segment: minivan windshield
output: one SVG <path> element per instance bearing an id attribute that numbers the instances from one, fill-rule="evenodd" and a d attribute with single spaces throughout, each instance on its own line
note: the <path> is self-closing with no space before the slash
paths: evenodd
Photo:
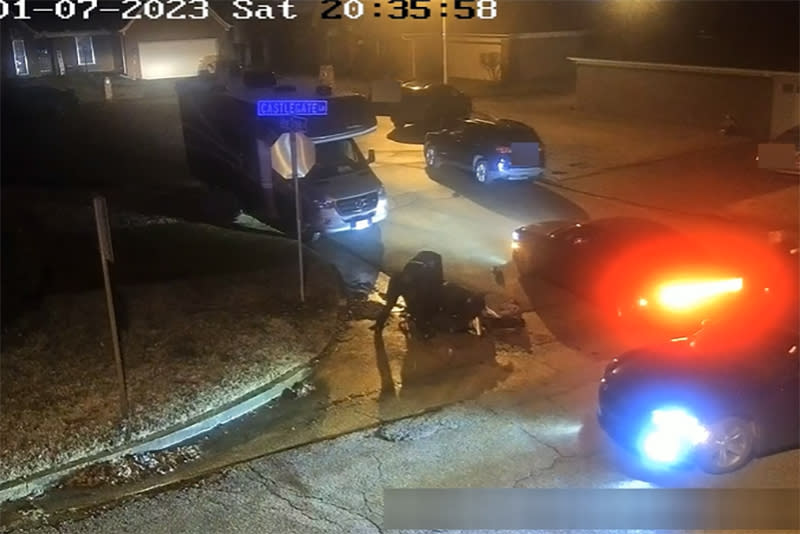
<path id="1" fill-rule="evenodd" d="M 316 157 L 315 165 L 309 175 L 310 178 L 326 178 L 337 175 L 346 174 L 362 170 L 367 168 L 368 164 L 366 160 L 363 156 L 354 140 L 350 139 L 341 140 L 317 144 L 315 145 Z"/>

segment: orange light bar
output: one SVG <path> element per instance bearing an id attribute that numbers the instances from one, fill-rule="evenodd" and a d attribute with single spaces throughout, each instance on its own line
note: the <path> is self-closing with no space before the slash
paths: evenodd
<path id="1" fill-rule="evenodd" d="M 743 287 L 743 281 L 740 277 L 731 279 L 696 281 L 684 281 L 667 284 L 661 287 L 658 295 L 659 301 L 663 306 L 675 310 L 685 310 L 690 309 L 714 297 L 724 294 L 741 291 Z"/>

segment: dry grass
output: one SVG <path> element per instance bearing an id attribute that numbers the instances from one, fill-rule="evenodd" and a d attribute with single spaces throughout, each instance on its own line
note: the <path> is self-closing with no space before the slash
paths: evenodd
<path id="1" fill-rule="evenodd" d="M 311 297 L 302 309 L 296 303 L 295 287 L 285 281 L 276 285 L 274 272 L 259 271 L 121 288 L 129 323 L 121 338 L 132 409 L 131 430 L 134 438 L 168 428 L 235 399 L 316 356 L 334 333 L 336 322 L 335 296 L 327 282 L 321 290 L 310 291 Z M 0 483 L 121 444 L 118 386 L 103 292 L 95 291 L 49 296 L 42 308 L 4 336 L 0 375 L 0 456 Z"/>

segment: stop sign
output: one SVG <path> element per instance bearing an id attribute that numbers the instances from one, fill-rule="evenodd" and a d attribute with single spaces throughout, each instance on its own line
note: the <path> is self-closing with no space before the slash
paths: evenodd
<path id="1" fill-rule="evenodd" d="M 291 179 L 293 175 L 292 170 L 291 133 L 287 132 L 281 135 L 271 147 L 271 154 L 272 168 L 285 179 Z M 298 178 L 305 177 L 315 163 L 315 147 L 311 139 L 301 132 L 294 133 L 295 139 L 296 161 L 297 165 L 296 174 Z"/>

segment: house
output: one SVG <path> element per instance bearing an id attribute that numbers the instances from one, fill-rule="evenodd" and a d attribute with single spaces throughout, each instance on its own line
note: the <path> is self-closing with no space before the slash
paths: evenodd
<path id="1" fill-rule="evenodd" d="M 122 51 L 123 73 L 130 78 L 147 80 L 195 76 L 201 68 L 213 63 L 218 56 L 229 56 L 232 52 L 232 25 L 219 16 L 213 9 L 209 9 L 210 17 L 201 20 L 135 19 L 130 21 L 119 30 Z"/>
<path id="2" fill-rule="evenodd" d="M 800 52 L 798 48 L 800 19 L 796 4 L 780 2 L 748 2 L 712 3 L 669 2 L 653 4 L 638 12 L 620 12 L 621 6 L 608 4 L 599 20 L 603 22 L 596 30 L 584 53 L 570 58 L 576 69 L 576 107 L 588 112 L 647 121 L 679 123 L 717 129 L 730 115 L 740 133 L 760 139 L 768 139 L 800 123 Z M 746 21 L 747 31 L 742 31 L 742 22 Z"/>
<path id="3" fill-rule="evenodd" d="M 68 21 L 44 15 L 28 20 L 4 21 L 2 32 L 2 68 L 4 77 L 31 77 L 57 75 L 80 72 L 119 73 L 133 79 L 153 79 L 176 78 L 197 75 L 198 70 L 214 62 L 219 55 L 230 53 L 232 26 L 217 14 L 213 9 L 209 9 L 209 17 L 201 20 L 188 19 L 184 20 L 154 19 L 143 18 L 123 21 L 117 13 L 114 17 L 99 15 L 89 20 L 74 19 Z"/>
<path id="4" fill-rule="evenodd" d="M 800 72 L 759 69 L 748 69 L 588 58 L 569 58 L 577 67 L 576 95 L 577 107 L 586 112 L 626 118 L 693 125 L 715 129 L 719 128 L 727 115 L 733 118 L 738 132 L 759 139 L 768 139 L 800 123 Z"/>
<path id="5" fill-rule="evenodd" d="M 72 21 L 67 25 L 61 20 L 54 21 L 43 18 L 33 20 L 14 20 L 2 25 L 2 69 L 4 77 L 33 77 L 76 72 L 119 72 L 122 67 L 119 36 L 115 27 L 95 23 L 89 24 L 84 21 Z"/>

